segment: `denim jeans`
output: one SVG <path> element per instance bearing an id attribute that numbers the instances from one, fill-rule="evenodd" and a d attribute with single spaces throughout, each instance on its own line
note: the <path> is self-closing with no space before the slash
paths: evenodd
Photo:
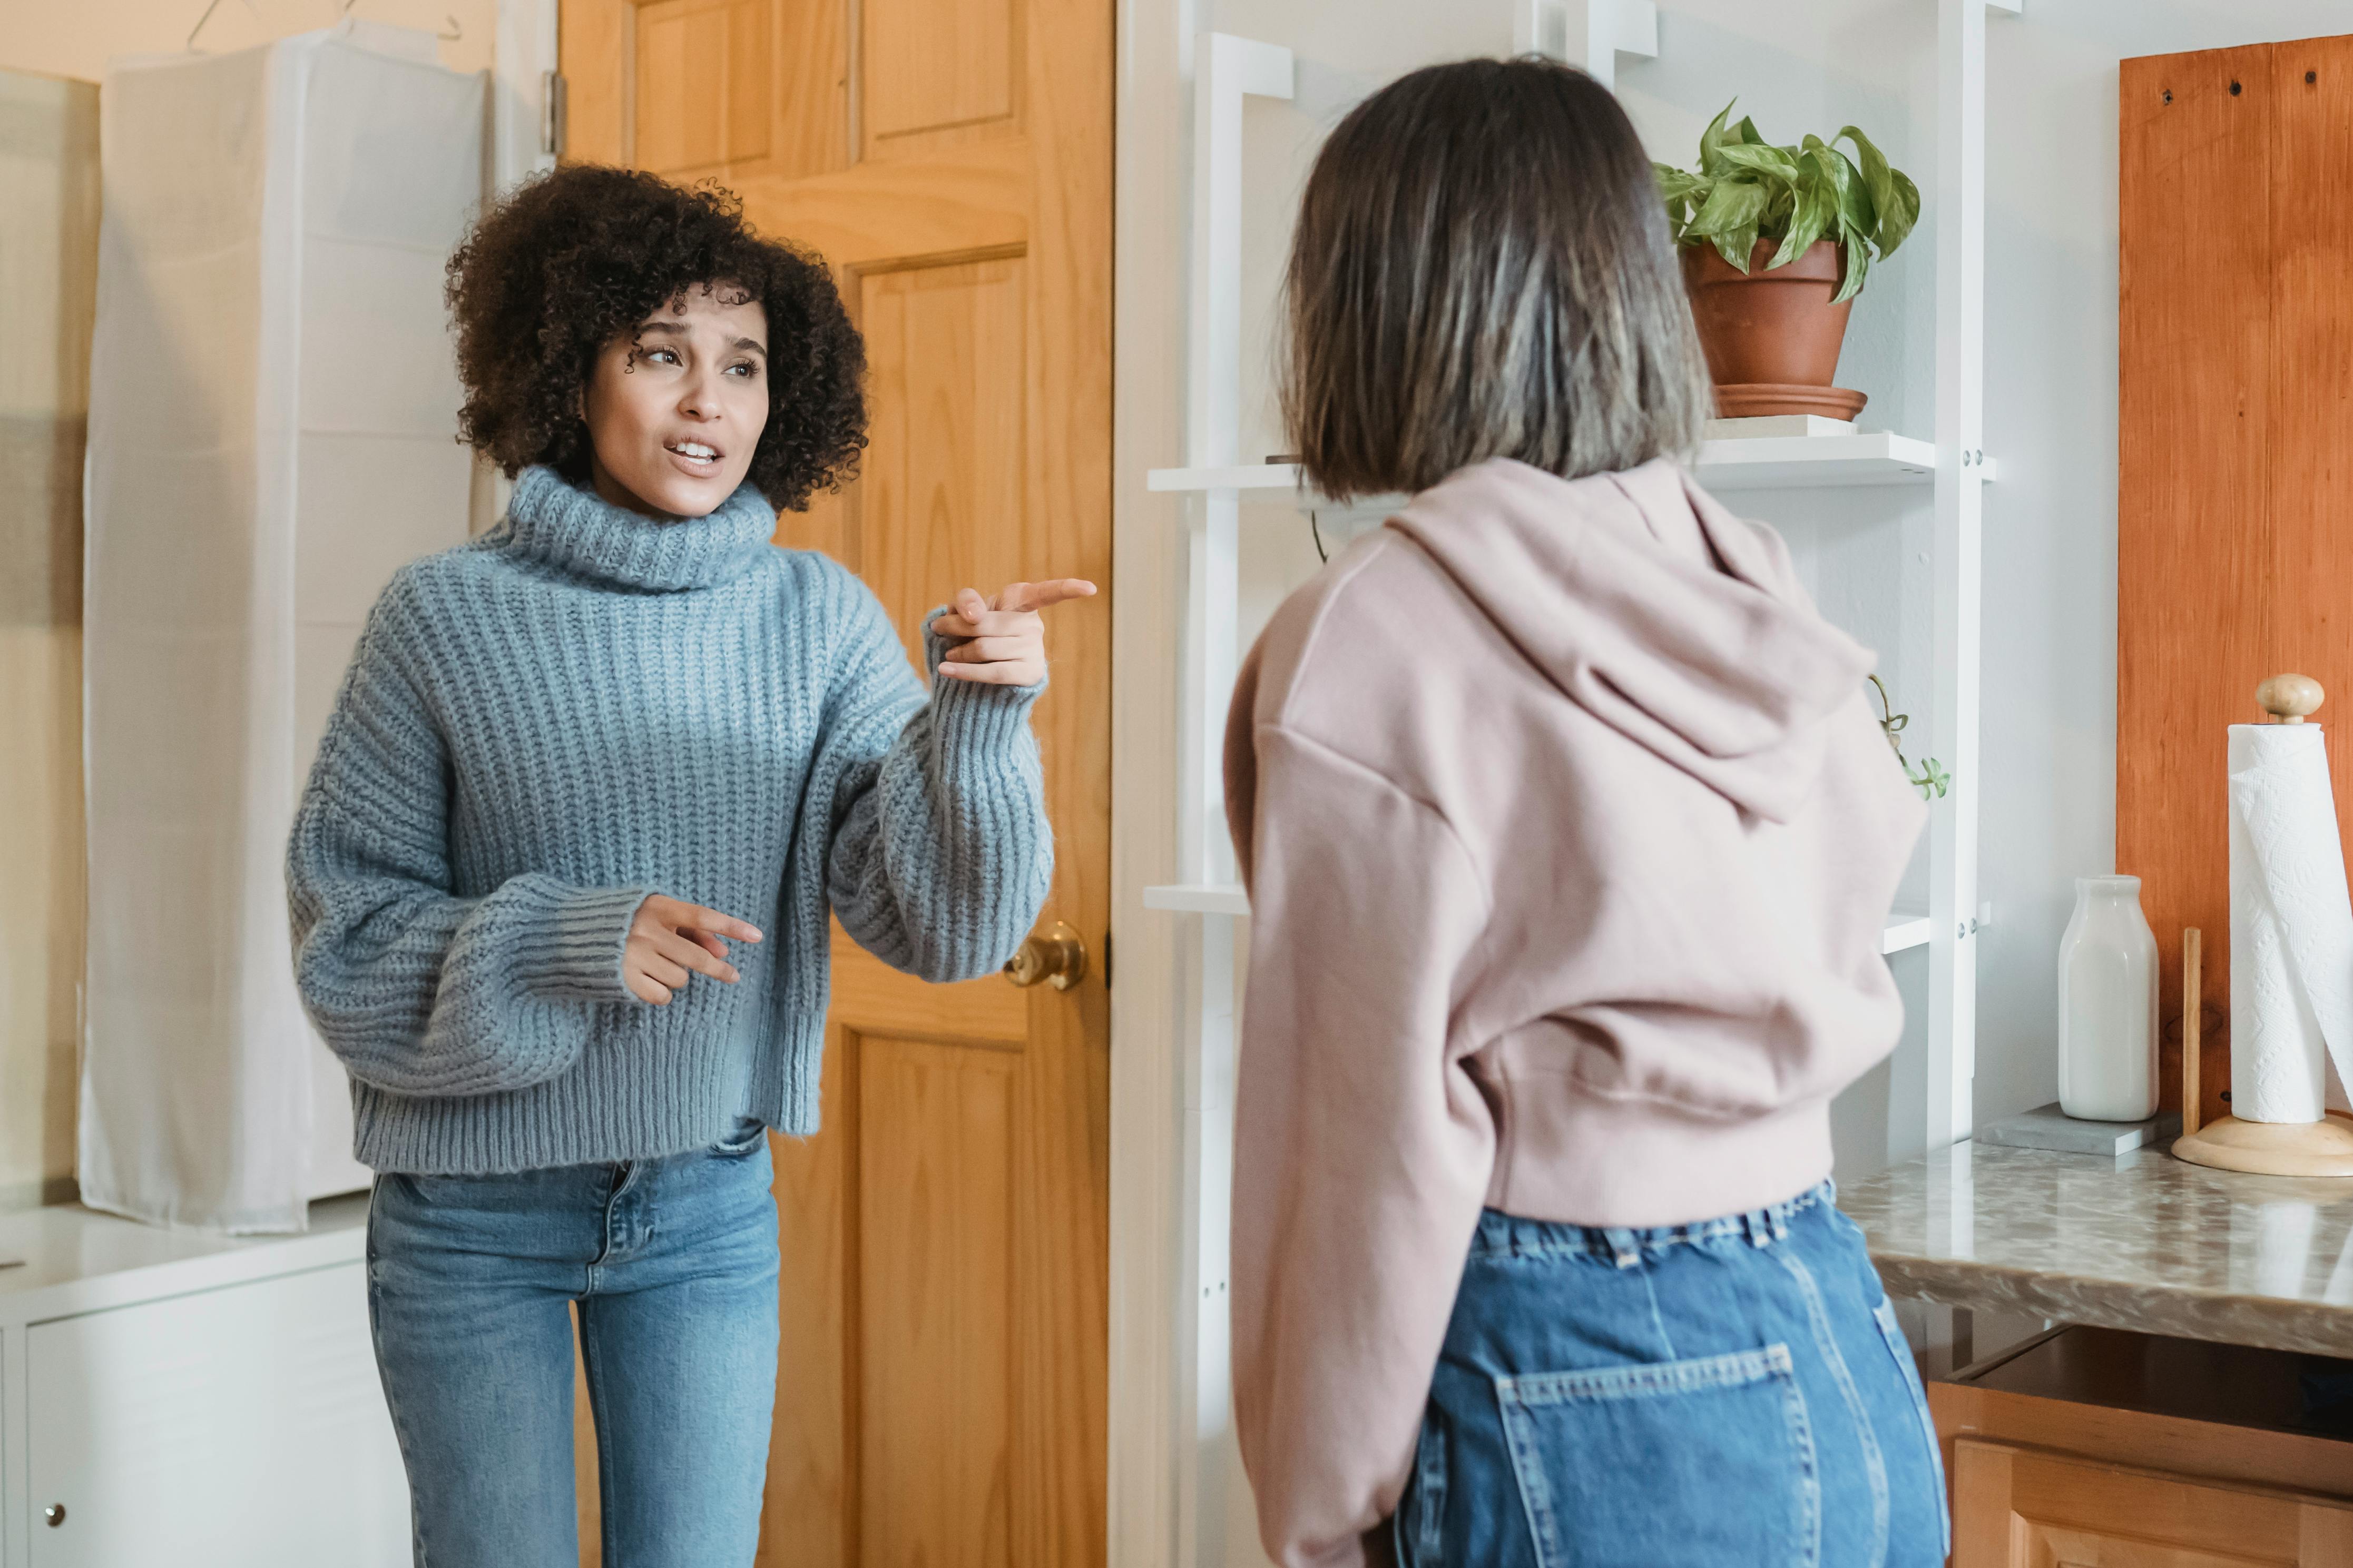
<path id="1" fill-rule="evenodd" d="M 1949 1545 L 1940 1458 L 1917 1373 L 1856 1227 L 1836 1210 L 1827 1184 L 1789 1202 L 1743 1215 L 1657 1230 L 1590 1229 L 1483 1214 L 1436 1373 L 1409 1484 L 1392 1523 L 1400 1568 L 1753 1568 L 1822 1564 L 1841 1568 L 1932 1568 Z"/>
<path id="2" fill-rule="evenodd" d="M 369 1297 L 379 1369 L 410 1483 L 417 1568 L 577 1568 L 573 1447 L 575 1389 L 573 1303 L 578 1301 L 580 1341 L 596 1432 L 607 1568 L 726 1568 L 751 1563 L 756 1546 L 777 1363 L 777 1227 L 765 1131 L 751 1125 L 716 1148 L 663 1159 L 473 1177 L 380 1175 L 367 1230 Z"/>

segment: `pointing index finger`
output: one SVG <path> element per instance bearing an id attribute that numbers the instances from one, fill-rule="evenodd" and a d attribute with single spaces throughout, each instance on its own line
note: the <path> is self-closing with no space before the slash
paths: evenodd
<path id="1" fill-rule="evenodd" d="M 1000 597 L 999 607 L 1005 611 L 1034 612 L 1071 599 L 1092 596 L 1097 591 L 1095 584 L 1083 579 L 1067 578 L 1031 584 L 1011 584 Z"/>

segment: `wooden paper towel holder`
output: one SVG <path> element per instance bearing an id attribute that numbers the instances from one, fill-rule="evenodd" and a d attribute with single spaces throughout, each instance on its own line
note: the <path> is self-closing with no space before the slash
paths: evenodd
<path id="1" fill-rule="evenodd" d="M 2201 999 L 2201 934 L 2197 928 L 2184 930 L 2182 1037 L 2183 1131 L 2171 1152 L 2184 1161 L 2219 1169 L 2274 1175 L 2353 1177 L 2353 1127 L 2324 1115 L 2317 1122 L 2299 1124 L 2254 1122 L 2227 1115 L 2201 1128 L 2200 1118 L 2200 1031 Z M 2257 700 L 2278 723 L 2300 723 L 2322 704 L 2325 694 L 2317 682 L 2301 675 L 2284 674 L 2266 679 L 2257 689 Z"/>

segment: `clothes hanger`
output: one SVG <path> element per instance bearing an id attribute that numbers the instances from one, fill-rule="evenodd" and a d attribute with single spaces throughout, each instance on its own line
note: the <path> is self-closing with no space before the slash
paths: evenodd
<path id="1" fill-rule="evenodd" d="M 220 0 L 210 0 L 187 36 L 184 47 L 186 52 L 195 52 L 196 38 L 219 6 Z M 454 15 L 445 14 L 446 31 L 438 32 L 434 36 L 442 41 L 459 42 L 463 37 L 462 24 Z M 338 14 L 339 19 L 348 16 L 358 0 L 344 0 Z M 261 21 L 250 0 L 244 0 L 248 12 L 253 14 L 258 24 Z"/>
<path id="2" fill-rule="evenodd" d="M 443 41 L 459 41 L 463 37 L 462 24 L 454 15 L 445 14 L 445 23 L 448 30 L 436 33 L 435 37 Z M 338 16 L 348 16 L 359 0 L 344 0 Z"/>
<path id="3" fill-rule="evenodd" d="M 195 39 L 218 7 L 220 0 L 209 0 L 199 18 L 187 36 L 184 47 L 186 52 L 195 52 Z M 254 11 L 252 0 L 245 0 L 248 10 L 254 15 L 256 22 L 259 23 L 259 13 Z"/>

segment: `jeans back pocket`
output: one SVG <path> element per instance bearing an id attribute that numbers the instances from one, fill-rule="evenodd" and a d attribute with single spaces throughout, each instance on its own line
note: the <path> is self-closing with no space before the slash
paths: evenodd
<path id="1" fill-rule="evenodd" d="M 1810 1422 L 1787 1345 L 1777 1343 L 1752 1351 L 1668 1363 L 1498 1377 L 1496 1384 L 1510 1455 L 1542 1568 L 1711 1568 L 1734 1563 L 1810 1568 L 1819 1556 L 1820 1486 Z"/>

